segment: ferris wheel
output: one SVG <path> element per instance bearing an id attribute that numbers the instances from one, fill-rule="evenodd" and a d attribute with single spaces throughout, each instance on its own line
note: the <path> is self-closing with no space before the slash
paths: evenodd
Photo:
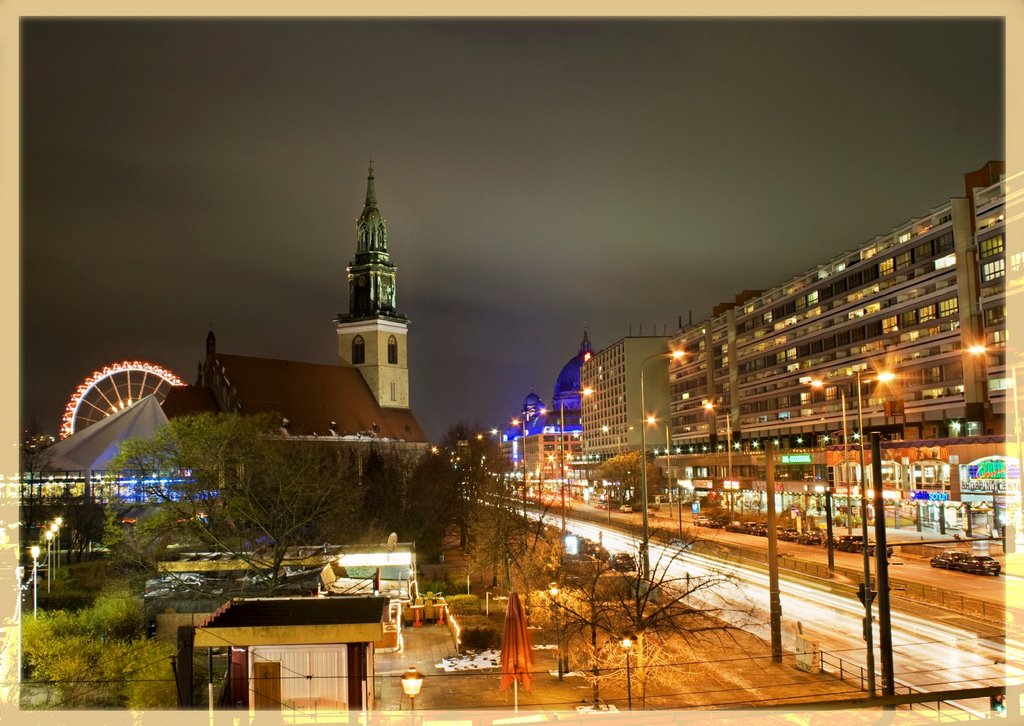
<path id="1" fill-rule="evenodd" d="M 158 400 L 162 403 L 171 387 L 187 385 L 176 374 L 155 364 L 138 361 L 125 361 L 108 365 L 95 372 L 80 384 L 70 398 L 66 406 L 60 431 L 60 438 L 63 439 L 93 424 L 138 402 L 149 395 L 156 395 Z"/>

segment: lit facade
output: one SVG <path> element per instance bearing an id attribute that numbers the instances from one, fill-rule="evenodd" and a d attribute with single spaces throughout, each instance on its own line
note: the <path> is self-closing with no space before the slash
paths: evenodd
<path id="1" fill-rule="evenodd" d="M 630 336 L 619 340 L 593 355 L 582 367 L 582 386 L 594 391 L 583 400 L 582 419 L 584 455 L 593 460 L 603 460 L 627 451 L 639 450 L 641 443 L 640 424 L 648 416 L 653 416 L 659 421 L 648 429 L 648 447 L 665 440 L 665 424 L 668 419 L 669 405 L 667 372 L 669 347 L 669 336 Z M 641 364 L 644 372 L 644 400 L 646 411 L 641 411 L 640 374 Z"/>
<path id="2" fill-rule="evenodd" d="M 728 466 L 749 492 L 764 488 L 763 445 L 769 439 L 782 451 L 777 460 L 777 477 L 798 492 L 821 487 L 831 468 L 838 482 L 853 478 L 856 467 L 846 464 L 858 439 L 858 397 L 862 408 L 864 432 L 880 431 L 888 442 L 987 439 L 1004 435 L 1003 421 L 1012 402 L 1013 371 L 1006 359 L 1007 299 L 1018 292 L 1023 254 L 1006 255 L 1005 228 L 1008 207 L 1019 204 L 1019 195 L 1008 195 L 1001 163 L 994 162 L 965 176 L 966 197 L 956 198 L 770 290 L 741 292 L 734 302 L 718 306 L 710 319 L 682 330 L 670 343 L 686 355 L 669 366 L 673 453 L 680 453 L 685 472 L 706 488 L 718 488 Z M 904 501 L 927 494 L 924 477 L 960 500 L 959 479 L 970 479 L 966 461 L 937 461 L 914 469 L 905 453 L 883 473 L 891 498 Z M 1003 467 L 1005 492 L 986 491 L 996 509 L 1019 511 L 1019 473 L 1015 464 Z M 878 371 L 892 371 L 896 378 L 888 384 L 873 380 Z M 843 455 L 844 405 L 851 453 Z M 731 443 L 722 439 L 731 428 Z M 831 444 L 832 460 L 824 453 Z"/>

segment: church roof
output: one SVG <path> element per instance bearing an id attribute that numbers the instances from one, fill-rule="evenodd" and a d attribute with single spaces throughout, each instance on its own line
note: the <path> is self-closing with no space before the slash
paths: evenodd
<path id="1" fill-rule="evenodd" d="M 427 442 L 427 437 L 410 409 L 380 407 L 357 367 L 319 364 L 217 353 L 212 362 L 218 367 L 220 382 L 230 387 L 233 400 L 241 405 L 241 414 L 274 413 L 288 419 L 290 435 L 330 435 L 331 423 L 336 423 L 336 430 L 339 436 L 373 433 L 380 437 L 415 442 Z M 190 396 L 192 402 L 202 405 L 206 399 L 201 394 L 191 393 L 181 397 Z M 175 414 L 191 413 L 209 409 L 188 410 L 180 405 Z M 174 400 L 171 405 L 176 407 L 180 401 Z"/>

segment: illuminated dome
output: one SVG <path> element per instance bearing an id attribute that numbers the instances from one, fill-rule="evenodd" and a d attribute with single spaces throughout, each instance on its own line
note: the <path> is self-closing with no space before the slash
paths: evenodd
<path id="1" fill-rule="evenodd" d="M 523 407 L 523 413 L 537 411 L 544 407 L 543 401 L 535 392 L 531 391 L 524 400 Z"/>
<path id="2" fill-rule="evenodd" d="M 577 411 L 581 406 L 581 369 L 583 364 L 592 354 L 592 347 L 585 329 L 578 353 L 566 362 L 556 380 L 552 402 L 552 411 L 562 409 Z"/>

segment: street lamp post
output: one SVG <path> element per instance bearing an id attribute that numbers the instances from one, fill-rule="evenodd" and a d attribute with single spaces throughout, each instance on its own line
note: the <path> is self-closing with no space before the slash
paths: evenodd
<path id="1" fill-rule="evenodd" d="M 549 587 L 549 593 L 552 599 L 555 611 L 556 627 L 556 655 L 558 680 L 563 681 L 564 668 L 563 664 L 560 609 L 560 604 L 558 600 L 559 589 L 557 583 L 552 582 Z"/>
<path id="2" fill-rule="evenodd" d="M 53 532 L 49 530 L 45 532 L 46 545 L 47 549 L 46 551 L 47 587 L 47 593 L 49 594 L 51 590 L 51 547 L 54 536 Z"/>
<path id="3" fill-rule="evenodd" d="M 631 683 L 630 664 L 630 653 L 634 644 L 637 640 L 637 636 L 632 634 L 624 636 L 619 643 L 626 653 L 626 678 L 628 711 L 632 711 Z"/>
<path id="4" fill-rule="evenodd" d="M 40 554 L 40 545 L 32 545 L 30 549 L 30 553 L 33 560 L 33 569 L 32 573 L 33 583 L 33 619 L 37 618 L 38 583 L 38 561 Z"/>
<path id="5" fill-rule="evenodd" d="M 56 528 L 55 532 L 56 536 L 55 564 L 58 570 L 60 567 L 60 554 L 61 550 L 60 543 L 60 529 L 63 523 L 63 519 L 61 516 L 57 516 L 54 521 Z"/>
<path id="6" fill-rule="evenodd" d="M 653 354 L 644 359 L 640 365 L 641 431 L 641 449 L 640 453 L 641 483 L 642 533 L 642 574 L 644 579 L 648 580 L 650 576 L 649 534 L 647 475 L 646 448 L 646 426 L 644 421 L 647 415 L 646 411 L 644 381 L 644 366 L 652 359 L 665 357 L 680 358 L 684 355 L 682 351 L 675 351 Z"/>
<path id="7" fill-rule="evenodd" d="M 420 693 L 424 678 L 422 674 L 412 665 L 401 677 L 401 682 L 403 690 L 410 699 L 411 703 L 410 707 L 411 717 L 411 721 L 415 723 L 415 697 Z"/>
<path id="8" fill-rule="evenodd" d="M 876 692 L 873 645 L 872 604 L 870 559 L 867 545 L 869 537 L 864 456 L 861 369 L 856 371 L 858 419 L 859 473 L 861 504 L 863 553 L 863 579 L 862 598 L 865 607 L 864 630 L 864 638 L 866 645 L 866 658 L 868 690 L 869 696 L 874 697 Z"/>
<path id="9" fill-rule="evenodd" d="M 826 496 L 826 530 L 827 566 L 829 577 L 833 577 L 835 572 L 832 503 L 832 487 L 826 482 L 825 492 Z M 843 436 L 843 465 L 842 469 L 847 487 L 847 508 L 848 534 L 852 534 L 851 488 L 847 476 L 847 453 L 846 400 L 844 391 L 840 387 Z M 810 385 L 815 388 L 823 388 L 825 384 L 820 380 L 811 380 Z"/>
<path id="10" fill-rule="evenodd" d="M 868 547 L 869 537 L 864 452 L 862 389 L 861 369 L 856 370 L 858 417 L 858 441 L 859 445 L 861 498 L 863 571 L 864 578 L 862 597 L 865 607 L 864 634 L 867 654 L 866 663 L 867 667 L 868 691 L 871 697 L 876 696 L 876 686 L 873 645 L 872 612 L 872 602 L 874 595 L 871 590 L 870 557 Z M 890 372 L 878 372 L 874 380 L 885 383 L 894 379 L 896 375 Z M 878 588 L 888 587 L 888 582 L 879 581 Z M 879 481 L 872 484 L 876 487 L 881 487 L 882 483 Z M 879 517 L 879 512 L 875 511 L 875 517 Z M 884 510 L 881 514 L 884 520 Z"/>
<path id="11" fill-rule="evenodd" d="M 724 488 L 729 490 L 730 513 L 733 514 L 735 504 L 733 490 L 731 458 L 732 443 L 731 438 L 731 413 L 727 408 L 726 413 L 727 442 L 726 446 L 727 458 L 727 472 L 726 481 L 729 483 Z M 713 412 L 714 424 L 717 431 L 717 414 L 715 411 L 715 405 L 710 401 L 704 402 L 704 408 Z"/>

